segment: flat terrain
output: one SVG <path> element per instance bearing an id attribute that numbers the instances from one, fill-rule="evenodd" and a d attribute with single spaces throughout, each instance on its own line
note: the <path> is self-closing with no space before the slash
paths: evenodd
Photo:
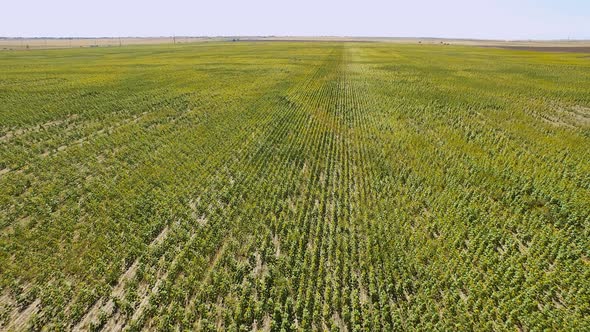
<path id="1" fill-rule="evenodd" d="M 271 41 L 278 42 L 371 42 L 413 44 L 463 45 L 539 51 L 556 52 L 571 52 L 590 53 L 590 40 L 521 41 L 462 39 L 428 38 L 373 37 L 312 37 L 290 36 L 239 36 L 211 37 L 169 36 L 167 37 L 141 37 L 99 38 L 0 38 L 0 51 L 64 48 L 97 47 L 114 47 L 136 45 L 181 44 L 203 42 L 211 42 L 236 41 L 245 42 L 260 41 L 267 42 Z"/>
<path id="2" fill-rule="evenodd" d="M 382 330 L 482 330 L 488 331 L 587 330 L 590 326 L 590 60 L 582 53 L 547 53 L 450 45 L 327 42 L 319 43 L 255 41 L 0 52 L 0 330 L 260 330 L 264 331 L 323 330 L 363 331 Z"/>
<path id="3" fill-rule="evenodd" d="M 547 52 L 566 53 L 570 52 L 575 53 L 586 53 L 590 55 L 590 47 L 578 46 L 519 46 L 505 46 L 485 46 L 488 47 L 493 47 L 507 49 L 529 51 Z"/>
<path id="4" fill-rule="evenodd" d="M 180 36 L 176 37 L 171 36 L 169 37 L 136 37 L 108 38 L 0 38 L 0 51 L 5 50 L 43 49 L 64 48 L 97 47 L 109 47 L 147 45 L 174 44 L 191 43 L 207 41 L 218 41 L 232 38 L 198 37 L 184 37 Z"/>

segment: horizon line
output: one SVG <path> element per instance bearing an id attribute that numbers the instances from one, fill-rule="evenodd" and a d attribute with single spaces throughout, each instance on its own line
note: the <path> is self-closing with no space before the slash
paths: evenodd
<path id="1" fill-rule="evenodd" d="M 18 36 L 0 36 L 1 40 L 20 39 L 114 39 L 125 38 L 142 39 L 165 38 L 200 38 L 204 39 L 219 38 L 305 38 L 309 39 L 318 38 L 328 38 L 375 39 L 418 39 L 441 40 L 470 41 L 486 41 L 509 42 L 540 41 L 538 42 L 561 41 L 571 41 L 575 42 L 582 41 L 590 41 L 590 39 L 582 38 L 583 39 L 572 38 L 550 39 L 538 39 L 534 38 L 526 39 L 509 39 L 487 38 L 441 37 L 415 36 L 410 37 L 394 36 L 357 36 L 335 35 L 315 35 L 311 36 L 307 35 L 162 35 L 142 36 L 123 35 L 119 36 L 36 36 L 32 37 Z"/>

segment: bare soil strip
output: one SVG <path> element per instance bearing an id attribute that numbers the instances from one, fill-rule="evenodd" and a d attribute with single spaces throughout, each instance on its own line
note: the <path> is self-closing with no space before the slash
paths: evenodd
<path id="1" fill-rule="evenodd" d="M 27 324 L 30 320 L 32 316 L 36 314 L 39 310 L 40 303 L 40 299 L 37 299 L 32 303 L 25 309 L 21 311 L 15 310 L 11 316 L 9 325 L 7 327 L 7 331 L 22 331 L 27 329 Z"/>
<path id="2" fill-rule="evenodd" d="M 561 46 L 502 46 L 494 45 L 492 46 L 482 45 L 482 47 L 496 48 L 514 50 L 530 51 L 541 52 L 568 53 L 586 53 L 590 54 L 590 47 L 584 46 L 567 46 L 569 47 Z"/>

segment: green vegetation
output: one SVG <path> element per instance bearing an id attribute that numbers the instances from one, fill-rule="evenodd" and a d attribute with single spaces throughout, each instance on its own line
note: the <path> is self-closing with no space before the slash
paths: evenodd
<path id="1" fill-rule="evenodd" d="M 150 330 L 351 330 L 584 330 L 590 328 L 590 58 L 583 54 L 556 54 L 450 46 L 405 45 L 378 43 L 338 43 L 238 42 L 114 48 L 0 52 L 0 329 L 95 330 L 105 329 Z"/>

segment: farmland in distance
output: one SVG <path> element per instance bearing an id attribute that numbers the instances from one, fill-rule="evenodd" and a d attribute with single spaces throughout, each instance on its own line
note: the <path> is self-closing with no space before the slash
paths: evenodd
<path id="1" fill-rule="evenodd" d="M 585 330 L 590 326 L 590 54 L 549 53 L 457 46 L 338 42 L 213 42 L 194 44 L 0 52 L 0 330 L 171 330 L 287 331 L 460 330 Z"/>

